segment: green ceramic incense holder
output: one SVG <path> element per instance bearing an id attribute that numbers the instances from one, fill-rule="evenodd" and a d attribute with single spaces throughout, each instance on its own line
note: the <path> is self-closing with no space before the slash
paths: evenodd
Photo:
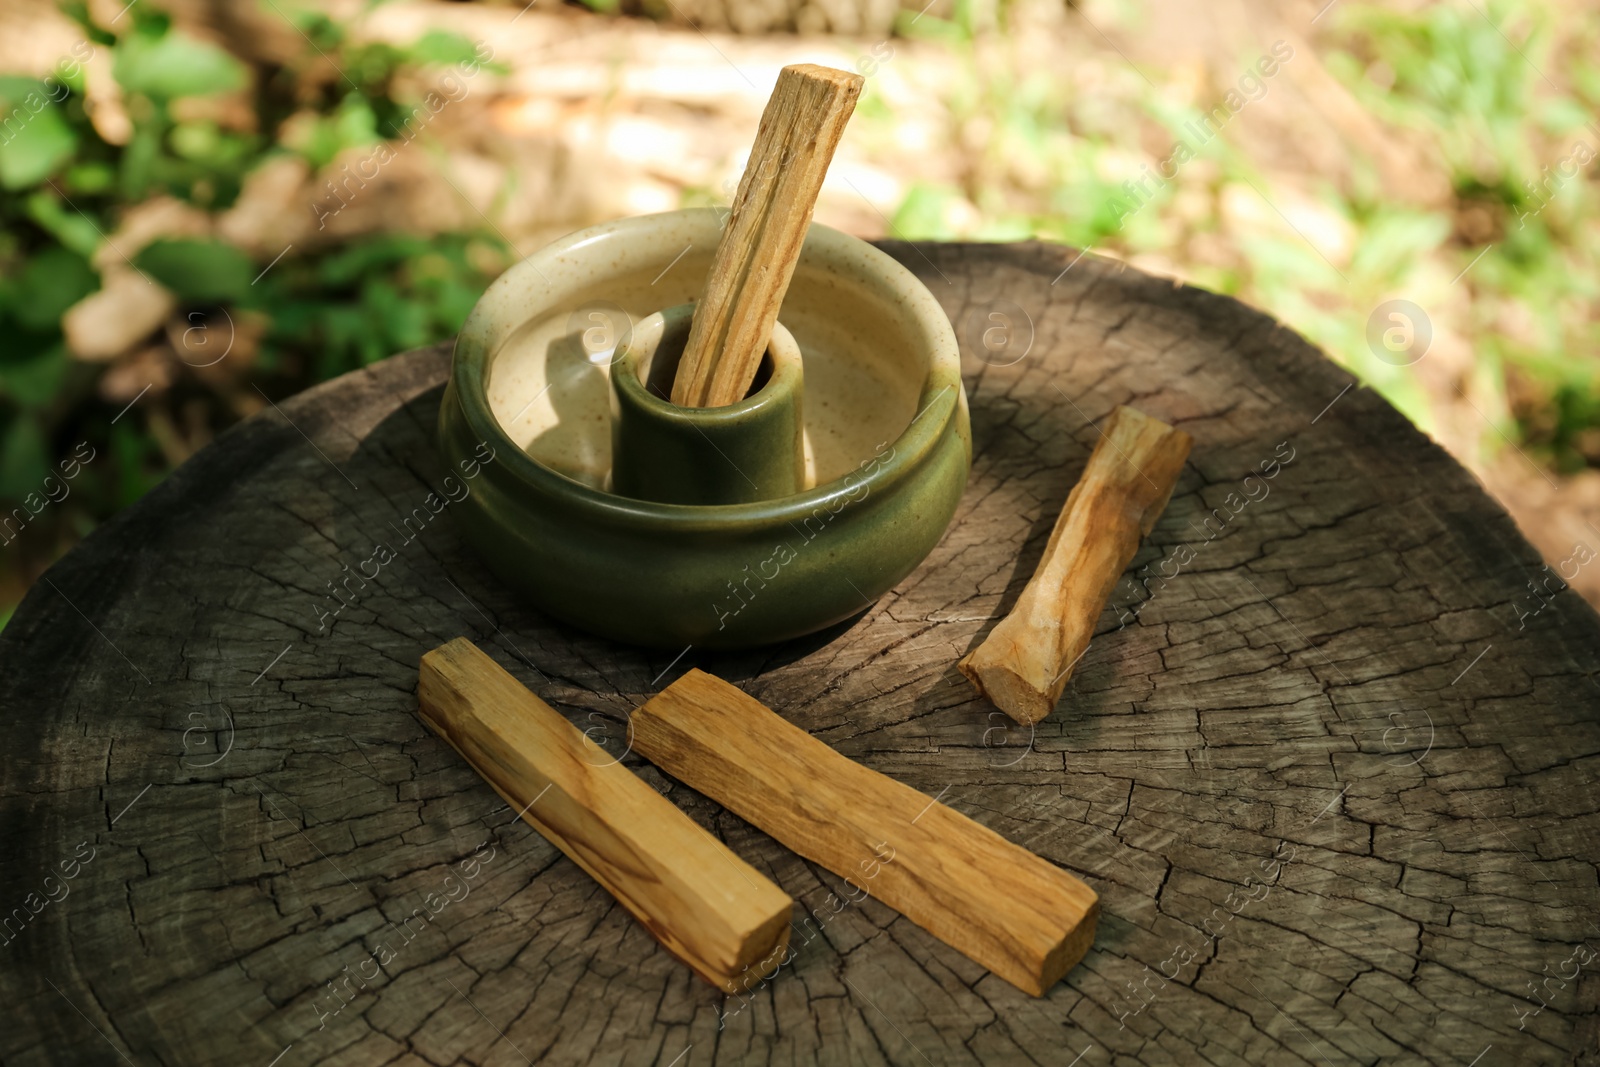
<path id="1" fill-rule="evenodd" d="M 464 536 L 494 572 L 554 618 L 619 641 L 674 649 L 750 647 L 804 636 L 862 612 L 915 568 L 942 538 L 964 489 L 971 461 L 970 426 L 954 334 L 938 302 L 906 268 L 874 246 L 818 224 L 810 228 L 761 374 L 744 402 L 683 415 L 661 396 L 665 372 L 707 272 L 719 235 L 719 215 L 709 208 L 611 221 L 562 238 L 512 267 L 482 296 L 459 335 L 439 417 L 439 447 L 449 463 L 494 450 L 470 496 L 452 509 Z"/>

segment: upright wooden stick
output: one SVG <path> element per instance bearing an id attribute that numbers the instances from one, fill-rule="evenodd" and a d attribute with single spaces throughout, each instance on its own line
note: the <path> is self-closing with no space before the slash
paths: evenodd
<path id="1" fill-rule="evenodd" d="M 639 778 L 591 744 L 572 725 L 467 640 L 458 638 L 422 656 L 419 695 L 423 720 L 454 747 L 525 820 L 600 883 L 673 954 L 723 991 L 737 994 L 781 963 L 790 932 L 791 899 Z"/>
<path id="2" fill-rule="evenodd" d="M 754 147 L 737 191 L 673 385 L 671 402 L 686 407 L 718 407 L 742 401 L 752 385 L 799 255 L 825 173 L 863 86 L 862 76 L 822 66 L 803 64 L 784 67 L 763 114 Z"/>
<path id="3" fill-rule="evenodd" d="M 1097 895 L 1074 876 L 916 790 L 846 758 L 729 683 L 693 669 L 638 709 L 632 717 L 635 748 L 663 770 L 713 799 L 798 853 L 846 879 L 845 896 L 871 895 L 1025 992 L 1041 997 L 1091 947 L 1098 913 Z"/>
<path id="4" fill-rule="evenodd" d="M 1032 724 L 1051 713 L 1077 662 L 1089 644 L 1096 623 L 1117 581 L 1166 505 L 1193 442 L 1189 435 L 1126 406 L 1114 410 L 1078 483 L 1074 486 L 1054 527 L 1041 562 L 1009 615 L 958 666 L 980 693 L 1021 724 Z"/>

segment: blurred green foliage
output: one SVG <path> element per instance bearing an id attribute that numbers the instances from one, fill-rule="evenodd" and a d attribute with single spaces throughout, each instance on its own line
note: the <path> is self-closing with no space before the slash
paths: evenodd
<path id="1" fill-rule="evenodd" d="M 1436 416 L 1416 366 L 1396 366 L 1376 356 L 1366 343 L 1367 313 L 1390 296 L 1409 293 L 1472 347 L 1471 388 L 1485 420 L 1480 447 L 1488 454 L 1510 442 L 1561 472 L 1600 465 L 1600 242 L 1600 184 L 1589 161 L 1600 157 L 1600 15 L 1549 1 L 1426 5 L 1410 10 L 1344 1 L 1329 13 L 1331 46 L 1316 57 L 1372 115 L 1441 162 L 1455 200 L 1447 209 L 1420 207 L 1383 185 L 1373 159 L 1355 159 L 1353 187 L 1316 191 L 1317 206 L 1354 234 L 1351 258 L 1336 268 L 1292 228 L 1261 226 L 1224 231 L 1222 203 L 1230 186 L 1269 194 L 1273 183 L 1224 131 L 1201 148 L 1197 158 L 1132 214 L 1121 214 L 1113 159 L 1146 158 L 1152 127 L 1176 144 L 1200 111 L 1173 104 L 1171 93 L 1123 66 L 1128 83 L 1114 91 L 1085 89 L 1067 72 L 985 58 L 984 22 L 1006 23 L 1007 6 L 994 0 L 957 0 L 949 19 L 901 12 L 899 31 L 949 48 L 953 61 L 940 90 L 952 117 L 947 139 L 959 146 L 964 168 L 957 182 L 912 184 L 891 223 L 897 235 L 910 238 L 1002 240 L 1033 236 L 1130 255 L 1155 254 L 1179 260 L 1198 284 L 1252 301 L 1302 332 L 1343 362 L 1426 430 Z M 1208 237 L 1225 240 L 1236 261 L 1219 267 L 1185 259 L 1183 244 Z M 870 84 L 859 114 L 888 132 L 896 117 Z M 1201 195 L 1207 209 L 1184 212 L 1177 200 L 1184 190 Z"/>
<path id="2" fill-rule="evenodd" d="M 250 172 L 279 155 L 296 155 L 318 169 L 346 150 L 400 138 L 416 103 L 398 95 L 402 75 L 435 65 L 478 62 L 473 43 L 453 33 L 429 32 L 408 46 L 354 42 L 346 27 L 318 13 L 291 13 L 307 43 L 303 56 L 286 64 L 253 68 L 222 49 L 185 34 L 147 1 L 128 7 L 116 28 L 96 22 L 82 3 L 65 5 L 85 36 L 45 79 L 0 75 L 0 520 L 0 620 L 9 616 L 12 598 L 65 547 L 157 483 L 175 460 L 153 421 L 146 427 L 100 398 L 99 382 L 107 367 L 72 358 L 60 324 L 64 311 L 101 287 L 102 267 L 126 263 L 177 295 L 181 322 L 253 319 L 264 324 L 252 365 L 231 376 L 190 376 L 172 387 L 173 403 L 200 401 L 210 432 L 219 431 L 241 414 L 224 396 L 245 381 L 281 395 L 400 351 L 452 336 L 505 257 L 501 241 L 479 234 L 382 234 L 339 241 L 269 264 L 222 240 L 159 239 L 126 256 L 110 241 L 125 210 L 157 195 L 170 196 L 211 214 L 232 206 Z M 87 109 L 84 64 L 96 50 L 106 50 L 130 127 L 118 144 L 101 135 Z M 185 100 L 231 96 L 243 101 L 249 122 L 194 117 Z M 58 462 L 80 442 L 91 442 L 98 456 L 64 485 Z"/>
<path id="3" fill-rule="evenodd" d="M 311 354 L 312 378 L 324 380 L 390 355 L 453 337 L 497 270 L 482 270 L 483 257 L 474 252 L 499 251 L 499 243 L 468 235 L 419 236 L 390 234 L 375 236 L 314 260 L 286 260 L 269 278 L 274 305 L 271 341 L 281 349 Z"/>
<path id="4" fill-rule="evenodd" d="M 1600 78 L 1592 61 L 1600 42 L 1596 16 L 1546 4 L 1494 3 L 1482 11 L 1442 4 L 1403 14 L 1363 5 L 1347 11 L 1340 22 L 1347 46 L 1327 59 L 1330 68 L 1374 115 L 1428 143 L 1446 163 L 1459 206 L 1481 208 L 1492 222 L 1491 246 L 1466 277 L 1475 295 L 1468 321 L 1480 377 L 1500 393 L 1515 422 L 1497 429 L 1529 446 L 1559 470 L 1570 472 L 1600 463 L 1600 384 L 1594 358 L 1600 327 L 1595 311 L 1600 289 L 1600 250 L 1593 239 L 1600 216 L 1600 192 L 1590 178 L 1588 162 L 1600 157 Z M 1462 257 L 1475 256 L 1480 249 L 1462 247 Z"/>

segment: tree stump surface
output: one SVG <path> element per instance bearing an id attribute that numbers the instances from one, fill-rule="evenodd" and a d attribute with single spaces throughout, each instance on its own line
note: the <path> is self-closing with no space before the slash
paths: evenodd
<path id="1" fill-rule="evenodd" d="M 1054 246 L 885 243 L 941 299 L 961 339 L 976 447 L 971 481 L 951 530 L 919 570 L 853 620 L 811 639 L 738 655 L 640 651 L 565 628 L 519 602 L 460 543 L 447 508 L 409 542 L 399 527 L 446 475 L 431 443 L 449 347 L 410 352 L 311 390 L 233 429 L 52 567 L 0 636 L 2 1061 L 7 1064 L 898 1064 L 1526 1064 L 1600 1061 L 1600 825 L 1594 779 L 1600 760 L 1600 618 L 1558 580 L 1465 469 L 1298 336 L 1240 303 Z M 628 753 L 624 762 L 798 899 L 794 962 L 746 998 L 725 998 L 668 955 L 621 907 L 512 812 L 416 715 L 418 657 L 456 635 L 469 636 L 613 755 L 626 754 L 626 713 L 692 665 L 727 678 L 849 757 L 920 789 L 1088 881 L 1103 901 L 1096 947 L 1041 1000 L 1022 994 L 872 899 L 840 906 L 841 882 Z M 1125 402 L 1189 431 L 1197 443 L 1167 510 L 1128 571 L 1055 713 L 1030 731 L 981 702 L 955 668 L 1018 596 L 1111 408 Z M 396 555 L 333 616 L 329 590 L 383 543 Z"/>

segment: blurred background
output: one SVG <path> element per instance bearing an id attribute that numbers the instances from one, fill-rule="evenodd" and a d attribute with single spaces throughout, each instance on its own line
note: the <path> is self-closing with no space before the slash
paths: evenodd
<path id="1" fill-rule="evenodd" d="M 765 99 L 782 65 L 807 60 L 859 71 L 868 82 L 818 205 L 817 220 L 865 237 L 1063 242 L 1251 302 L 1320 345 L 1472 469 L 1554 566 L 1600 547 L 1600 268 L 1600 8 L 1567 0 L 1395 2 L 1333 0 L 719 0 L 609 0 L 459 3 L 274 0 L 5 0 L 0 26 L 0 626 L 43 568 L 229 426 L 277 399 L 399 351 L 451 337 L 488 281 L 549 239 L 600 219 L 731 200 Z M 1572 584 L 1600 604 L 1600 571 L 1587 569 Z"/>

